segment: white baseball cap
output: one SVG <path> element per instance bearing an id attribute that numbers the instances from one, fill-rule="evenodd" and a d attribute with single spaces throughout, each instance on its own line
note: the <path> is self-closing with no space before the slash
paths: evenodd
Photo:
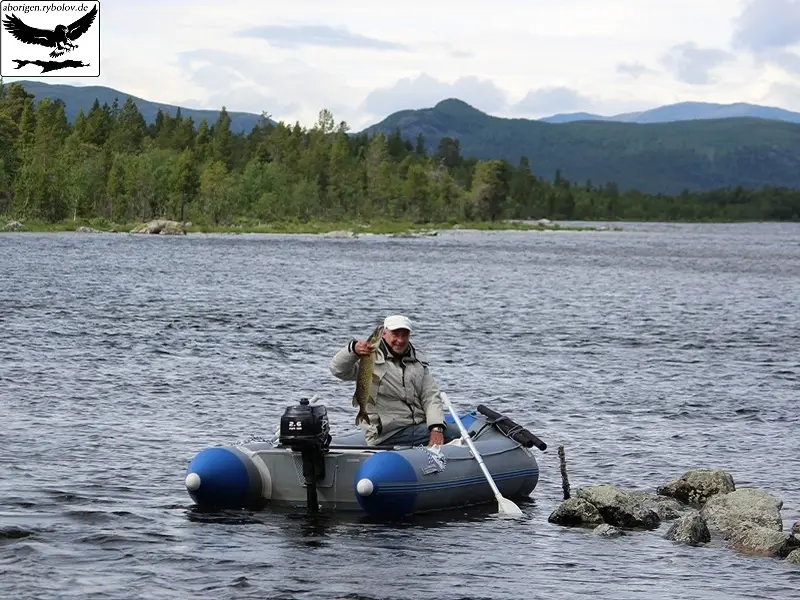
<path id="1" fill-rule="evenodd" d="M 384 328 L 390 330 L 403 329 L 412 330 L 412 325 L 410 320 L 406 316 L 400 315 L 393 315 L 386 317 L 384 323 Z"/>

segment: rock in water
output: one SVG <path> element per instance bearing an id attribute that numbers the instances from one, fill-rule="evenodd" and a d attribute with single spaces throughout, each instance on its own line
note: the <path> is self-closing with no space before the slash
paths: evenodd
<path id="1" fill-rule="evenodd" d="M 703 505 L 713 496 L 731 492 L 736 489 L 734 479 L 728 472 L 721 470 L 699 469 L 689 471 L 679 478 L 656 489 L 659 495 L 672 497 L 687 504 L 696 505 Z"/>
<path id="2" fill-rule="evenodd" d="M 699 511 L 694 510 L 684 515 L 671 526 L 665 535 L 666 539 L 672 540 L 689 545 L 696 545 L 709 542 L 711 537 L 706 523 Z"/>
<path id="3" fill-rule="evenodd" d="M 572 497 L 560 503 L 548 518 L 548 521 L 555 524 L 566 526 L 594 526 L 604 524 L 603 517 L 595 506 L 585 500 L 578 498 Z"/>
<path id="4" fill-rule="evenodd" d="M 632 528 L 657 529 L 661 525 L 661 520 L 657 513 L 633 494 L 628 492 L 622 491 L 611 485 L 599 485 L 585 487 L 578 490 L 576 497 L 585 500 L 595 506 L 606 523 L 619 527 Z"/>
<path id="5" fill-rule="evenodd" d="M 795 537 L 774 529 L 758 525 L 751 522 L 746 522 L 738 525 L 730 532 L 729 539 L 730 546 L 740 552 L 759 555 L 777 557 L 786 557 L 793 551 L 800 547 L 800 542 Z"/>
<path id="6" fill-rule="evenodd" d="M 744 488 L 725 494 L 717 495 L 709 499 L 700 512 L 708 524 L 720 530 L 727 537 L 742 523 L 750 522 L 778 532 L 782 530 L 783 524 L 780 512 L 783 502 L 777 498 L 761 490 L 753 488 Z"/>

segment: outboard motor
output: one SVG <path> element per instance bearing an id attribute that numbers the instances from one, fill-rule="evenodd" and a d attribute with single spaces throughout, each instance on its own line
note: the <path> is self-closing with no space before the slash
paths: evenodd
<path id="1" fill-rule="evenodd" d="M 281 418 L 280 425 L 279 441 L 281 445 L 289 447 L 293 451 L 302 453 L 303 475 L 307 492 L 307 509 L 311 512 L 318 512 L 318 507 L 316 483 L 325 478 L 325 467 L 324 456 L 329 450 L 331 440 L 330 429 L 326 408 L 321 405 L 310 405 L 308 398 L 302 398 L 298 405 L 287 407 Z"/>

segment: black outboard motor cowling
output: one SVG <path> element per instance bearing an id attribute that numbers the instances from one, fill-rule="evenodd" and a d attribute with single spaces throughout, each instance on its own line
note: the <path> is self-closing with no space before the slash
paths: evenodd
<path id="1" fill-rule="evenodd" d="M 331 439 L 329 431 L 329 423 L 325 406 L 319 405 L 310 405 L 308 398 L 302 398 L 298 405 L 287 407 L 280 420 L 280 444 L 296 451 L 301 451 L 305 449 L 319 449 L 323 452 L 327 452 Z"/>
<path id="2" fill-rule="evenodd" d="M 314 513 L 318 512 L 318 507 L 316 483 L 324 479 L 325 475 L 325 465 L 324 456 L 329 450 L 331 439 L 329 423 L 326 408 L 321 405 L 310 405 L 308 398 L 302 398 L 298 405 L 287 407 L 282 415 L 280 423 L 279 441 L 281 445 L 288 447 L 295 452 L 300 452 L 302 456 L 303 472 L 307 494 L 307 511 Z"/>

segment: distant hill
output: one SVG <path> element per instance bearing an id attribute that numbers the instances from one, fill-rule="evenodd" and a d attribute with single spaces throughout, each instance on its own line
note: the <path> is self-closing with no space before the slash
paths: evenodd
<path id="1" fill-rule="evenodd" d="M 684 102 L 655 108 L 650 110 L 606 116 L 583 112 L 558 114 L 539 120 L 550 123 L 565 123 L 584 120 L 593 120 L 634 123 L 660 123 L 691 120 L 733 118 L 748 117 L 779 120 L 794 123 L 800 123 L 800 113 L 778 108 L 744 103 L 722 104 L 699 102 Z"/>
<path id="2" fill-rule="evenodd" d="M 51 84 L 35 81 L 21 80 L 16 82 L 22 84 L 27 91 L 35 95 L 35 102 L 45 97 L 62 100 L 65 104 L 65 109 L 68 120 L 72 122 L 82 108 L 86 114 L 90 109 L 97 98 L 100 104 L 107 103 L 111 105 L 116 97 L 120 106 L 124 103 L 129 94 L 112 88 L 100 86 L 77 86 L 62 84 Z M 135 96 L 131 96 L 148 125 L 154 122 L 159 109 L 174 116 L 179 106 L 149 101 Z M 228 111 L 231 121 L 231 131 L 248 133 L 260 119 L 260 115 L 249 113 Z M 211 126 L 218 118 L 219 110 L 195 109 L 180 107 L 181 113 L 184 117 L 191 117 L 197 125 L 204 117 Z M 7 86 L 13 82 L 6 82 Z"/>
<path id="3" fill-rule="evenodd" d="M 770 185 L 800 188 L 800 124 L 748 117 L 643 124 L 607 121 L 580 121 L 556 124 L 536 120 L 501 118 L 488 115 L 457 99 L 447 99 L 428 109 L 401 111 L 366 129 L 367 133 L 382 131 L 386 133 L 399 129 L 403 137 L 413 141 L 421 132 L 430 150 L 435 150 L 442 136 L 459 139 L 462 155 L 485 159 L 503 158 L 516 165 L 522 155 L 529 159 L 533 173 L 552 181 L 557 168 L 570 181 L 581 184 L 589 180 L 596 184 L 615 181 L 621 189 L 637 189 L 648 192 L 676 194 L 685 190 L 704 190 L 732 186 L 758 187 Z"/>
<path id="4" fill-rule="evenodd" d="M 584 120 L 607 121 L 612 121 L 618 118 L 616 117 L 608 117 L 596 114 L 584 112 L 579 112 L 575 113 L 561 113 L 553 115 L 549 117 L 538 119 L 540 121 L 550 123 L 565 123 Z"/>

